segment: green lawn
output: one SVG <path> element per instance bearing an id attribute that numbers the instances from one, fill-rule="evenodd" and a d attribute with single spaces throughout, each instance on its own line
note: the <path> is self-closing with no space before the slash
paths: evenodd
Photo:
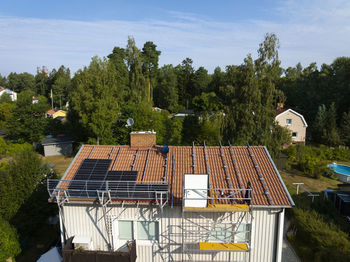
<path id="1" fill-rule="evenodd" d="M 73 159 L 73 157 L 63 156 L 51 156 L 47 157 L 43 157 L 44 162 L 54 165 L 54 169 L 56 170 L 58 176 L 61 177 L 62 177 L 66 170 L 69 166 Z"/>
<path id="2" fill-rule="evenodd" d="M 293 183 L 304 183 L 304 186 L 311 192 L 321 192 L 329 188 L 333 189 L 337 188 L 337 185 L 342 182 L 335 179 L 330 178 L 322 176 L 318 179 L 314 178 L 312 178 L 302 175 L 302 173 L 298 172 L 292 173 L 293 171 L 290 172 L 280 171 L 281 177 L 282 175 L 283 180 L 291 194 L 295 194 L 296 192 L 296 185 L 293 185 Z"/>

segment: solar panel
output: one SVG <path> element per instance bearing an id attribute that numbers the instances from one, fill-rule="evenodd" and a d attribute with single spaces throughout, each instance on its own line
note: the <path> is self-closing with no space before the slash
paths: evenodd
<path id="1" fill-rule="evenodd" d="M 136 181 L 137 176 L 138 172 L 136 171 L 108 171 L 106 178 L 106 180 L 111 181 Z"/>
<path id="2" fill-rule="evenodd" d="M 155 192 L 168 192 L 168 184 L 154 184 L 144 183 L 140 181 L 136 181 L 138 173 L 137 171 L 132 171 L 128 170 L 124 171 L 107 171 L 112 161 L 109 159 L 84 159 L 81 164 L 69 186 L 69 193 L 71 197 L 84 198 L 98 198 L 97 190 L 105 190 L 108 182 L 108 190 L 110 190 L 112 198 L 121 199 L 156 199 Z"/>
<path id="3" fill-rule="evenodd" d="M 74 180 L 104 180 L 107 172 L 110 165 L 111 161 L 110 159 L 84 159 L 74 177 Z"/>

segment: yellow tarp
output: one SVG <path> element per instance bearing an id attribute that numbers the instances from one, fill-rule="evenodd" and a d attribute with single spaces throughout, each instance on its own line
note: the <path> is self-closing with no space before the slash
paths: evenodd
<path id="1" fill-rule="evenodd" d="M 245 204 L 237 204 L 233 205 L 225 204 L 210 204 L 206 207 L 184 207 L 184 210 L 187 211 L 211 211 L 215 212 L 224 211 L 244 211 L 248 212 L 249 210 L 249 206 Z"/>
<path id="2" fill-rule="evenodd" d="M 202 250 L 211 250 L 230 251 L 248 251 L 248 247 L 246 243 L 218 243 L 204 242 L 200 242 L 199 244 L 199 248 Z"/>

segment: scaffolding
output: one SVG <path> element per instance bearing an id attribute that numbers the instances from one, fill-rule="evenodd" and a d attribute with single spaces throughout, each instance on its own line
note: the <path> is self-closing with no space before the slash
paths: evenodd
<path id="1" fill-rule="evenodd" d="M 195 261 L 194 255 L 204 253 L 213 254 L 220 252 L 244 252 L 245 260 L 249 261 L 251 246 L 251 232 L 253 217 L 253 192 L 248 182 L 247 188 L 243 187 L 242 181 L 237 167 L 231 146 L 229 147 L 231 160 L 232 160 L 239 188 L 233 188 L 233 183 L 227 167 L 227 163 L 221 142 L 220 143 L 220 154 L 227 187 L 225 188 L 213 188 L 210 177 L 210 167 L 207 158 L 207 152 L 205 142 L 203 147 L 208 183 L 208 188 L 188 188 L 188 185 L 183 184 L 182 215 L 182 220 L 181 224 L 182 232 L 182 260 Z M 195 173 L 195 152 L 193 143 L 192 148 L 193 170 Z M 194 201 L 201 201 L 202 204 L 190 206 L 188 205 Z M 200 174 L 188 174 L 194 176 Z M 203 199 L 206 204 L 203 206 Z"/>
<path id="2" fill-rule="evenodd" d="M 197 253 L 210 252 L 246 252 L 246 257 L 250 257 L 251 243 L 251 232 L 253 217 L 252 210 L 252 189 L 215 188 L 211 190 L 214 196 L 207 198 L 207 207 L 185 207 L 183 204 L 182 221 L 182 244 L 183 256 L 183 260 L 193 261 L 193 255 Z M 199 190 L 197 189 L 184 189 L 184 196 L 183 203 L 185 203 L 186 195 L 185 190 Z M 233 192 L 229 195 L 223 195 L 222 192 Z M 201 199 L 203 198 L 197 198 L 191 200 Z M 221 204 L 227 202 L 230 204 Z M 212 200 L 214 204 L 211 204 Z"/>

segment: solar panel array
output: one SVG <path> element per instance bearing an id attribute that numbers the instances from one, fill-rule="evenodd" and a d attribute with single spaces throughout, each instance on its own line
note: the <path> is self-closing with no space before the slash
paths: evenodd
<path id="1" fill-rule="evenodd" d="M 156 197 L 155 192 L 168 192 L 168 184 L 153 184 L 146 182 L 136 181 L 138 173 L 137 171 L 108 171 L 111 161 L 110 159 L 85 159 L 80 166 L 68 188 L 71 197 L 88 198 L 98 198 L 97 190 L 106 190 L 107 187 L 110 192 L 111 198 L 118 199 L 155 199 Z"/>

